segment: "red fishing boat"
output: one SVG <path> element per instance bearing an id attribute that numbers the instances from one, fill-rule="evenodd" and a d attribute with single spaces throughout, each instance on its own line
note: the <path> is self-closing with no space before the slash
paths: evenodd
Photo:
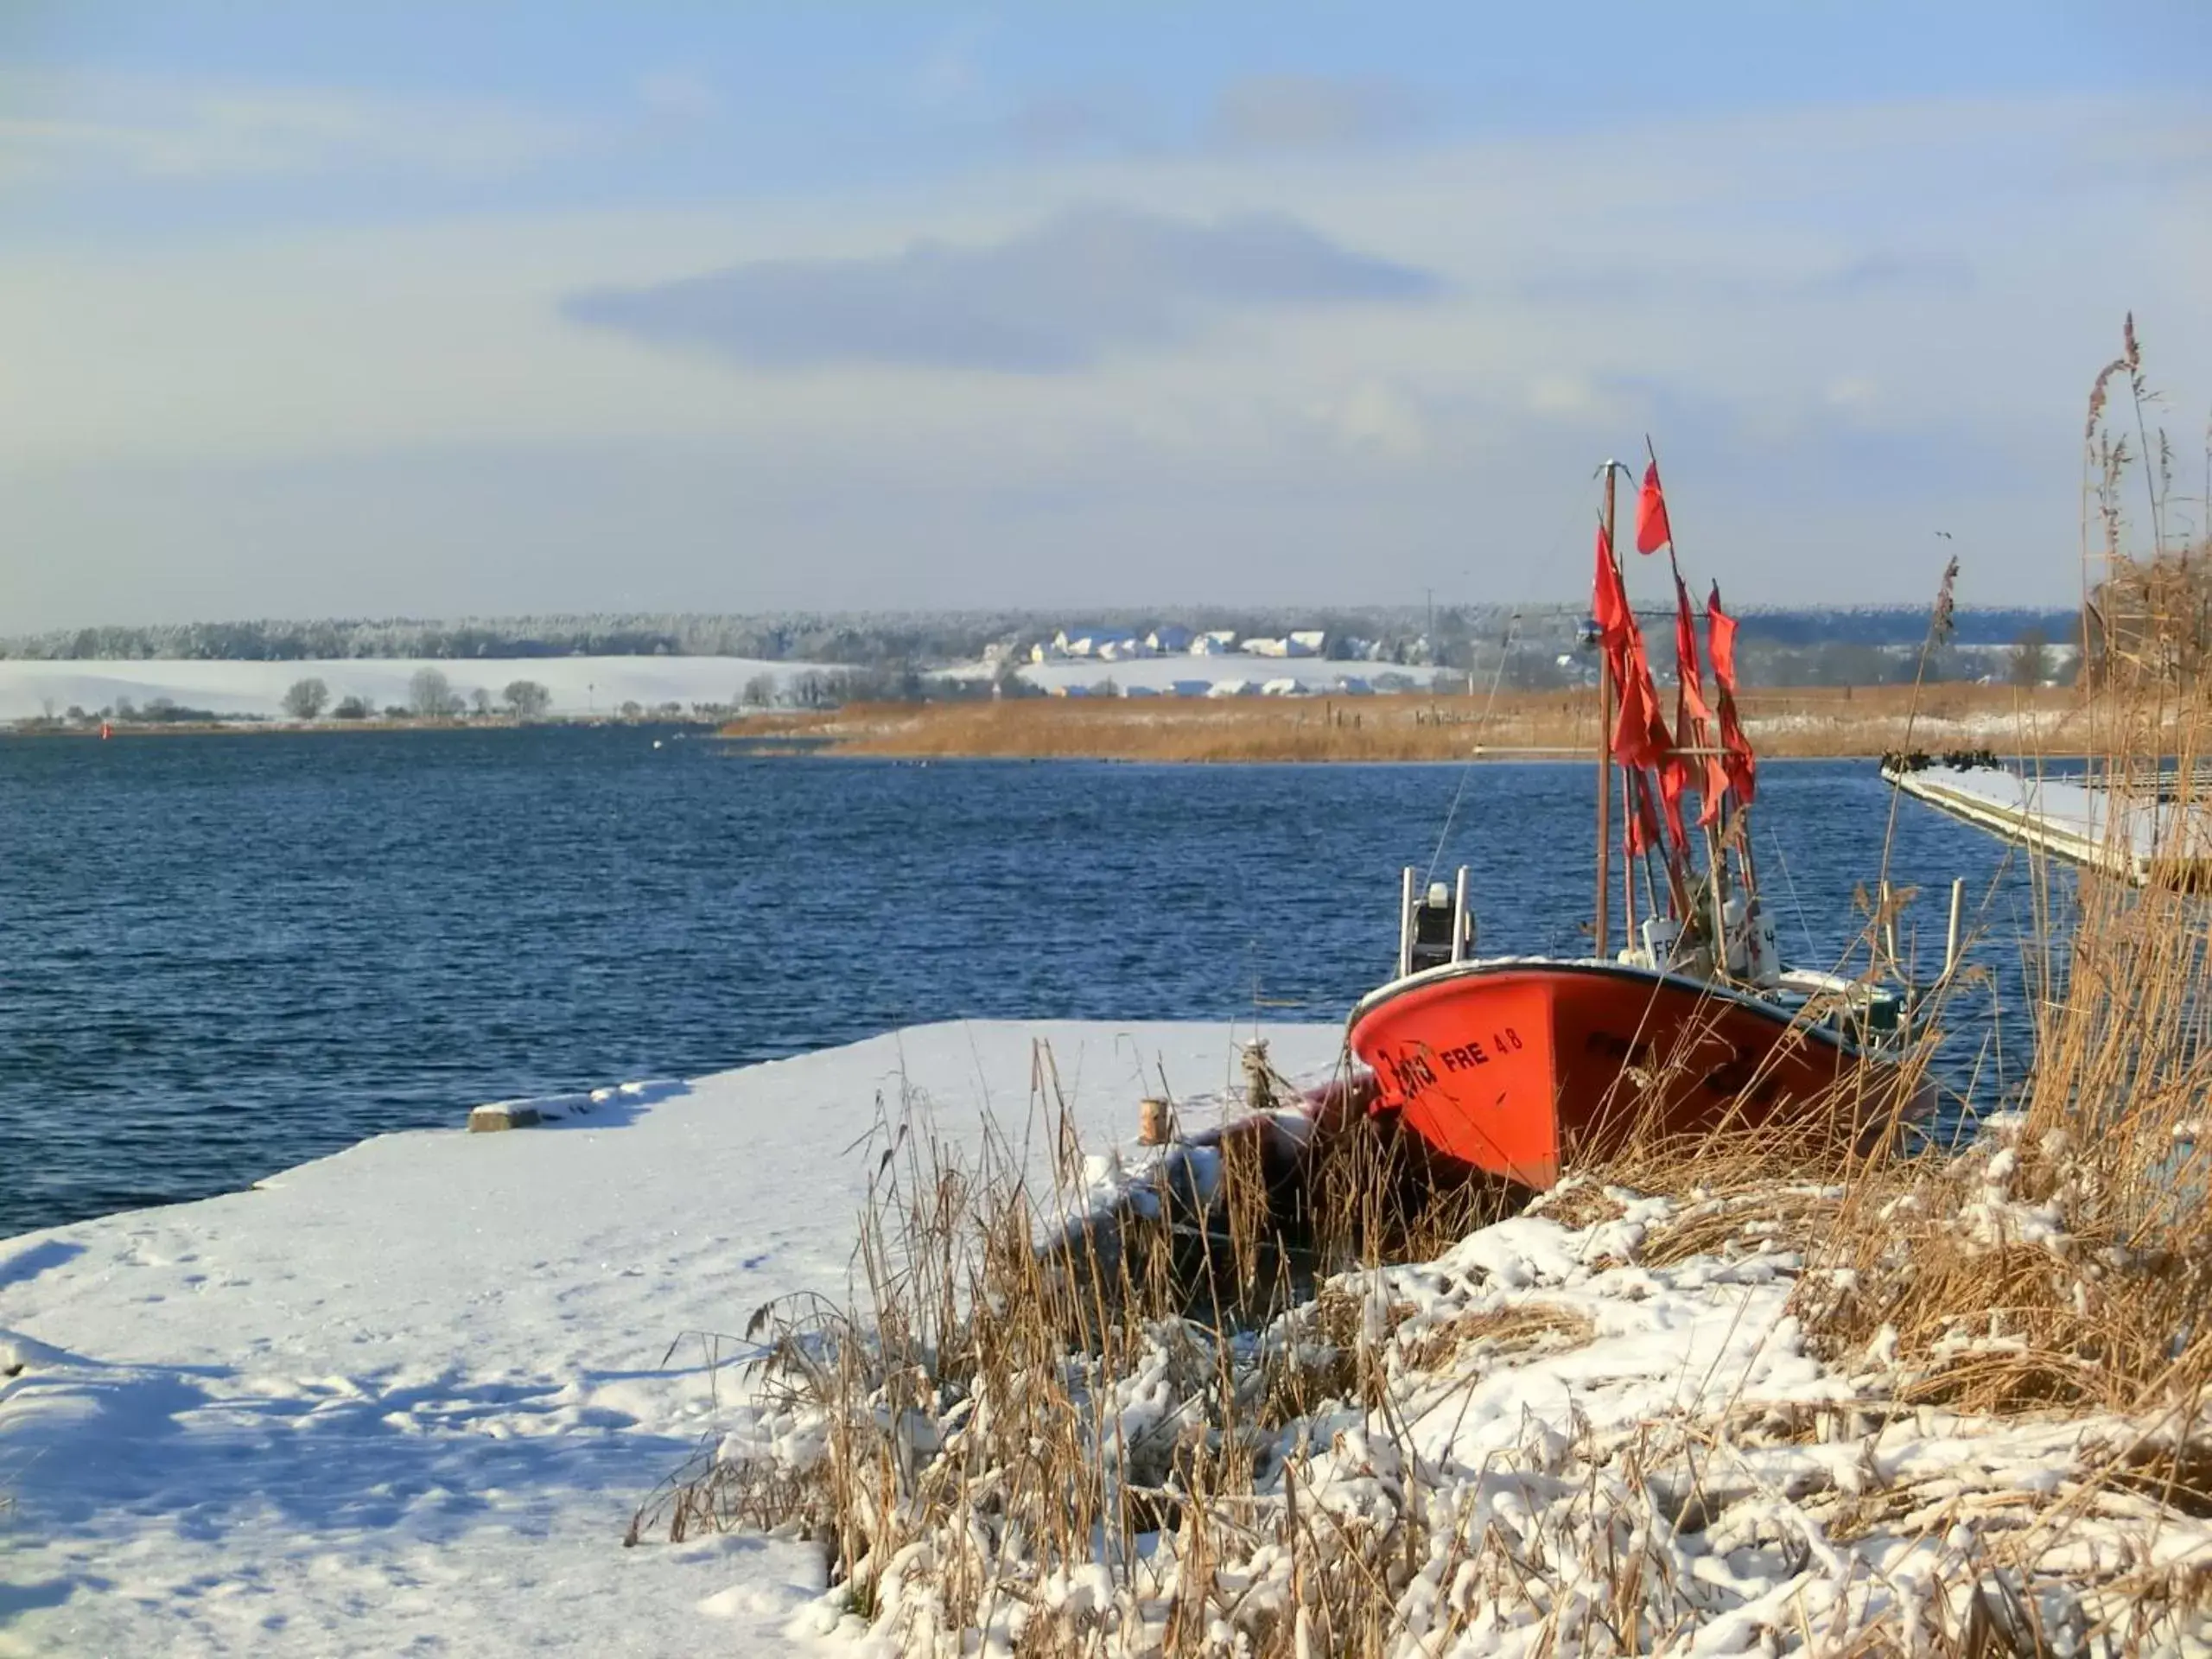
<path id="1" fill-rule="evenodd" d="M 1781 968 L 1773 927 L 1758 895 L 1748 827 L 1758 766 L 1735 708 L 1734 626 L 1714 588 L 1705 610 L 1718 708 L 1707 702 L 1692 606 L 1677 563 L 1654 455 L 1639 494 L 1636 541 L 1643 554 L 1666 546 L 1674 576 L 1678 678 L 1675 725 L 1669 732 L 1612 541 L 1617 463 L 1607 462 L 1598 536 L 1592 634 L 1602 651 L 1594 956 L 1582 960 L 1475 957 L 1467 878 L 1423 887 L 1404 873 L 1397 973 L 1354 1008 L 1348 1045 L 1375 1077 L 1372 1103 L 1444 1159 L 1529 1188 L 1549 1188 L 1567 1160 L 1633 1134 L 1688 1137 L 1789 1122 L 1835 1125 L 1857 1137 L 1893 1096 L 1892 1067 L 1911 1024 L 1901 994 L 1890 987 Z M 1624 827 L 1622 949 L 1613 950 L 1610 822 L 1618 788 Z M 1683 802 L 1694 791 L 1700 803 L 1692 834 Z"/>

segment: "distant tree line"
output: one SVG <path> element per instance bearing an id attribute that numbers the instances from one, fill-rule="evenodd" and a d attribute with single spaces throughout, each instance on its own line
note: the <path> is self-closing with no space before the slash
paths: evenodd
<path id="1" fill-rule="evenodd" d="M 426 666 L 410 677 L 408 703 L 383 711 L 388 715 L 429 719 L 455 719 L 469 713 L 484 719 L 497 715 L 525 721 L 543 718 L 550 708 L 551 692 L 543 683 L 526 679 L 512 680 L 496 698 L 487 689 L 478 687 L 463 697 L 443 671 Z M 283 714 L 296 721 L 314 721 L 329 707 L 333 718 L 349 721 L 372 718 L 378 712 L 370 702 L 351 695 L 332 707 L 329 686 L 318 676 L 295 681 L 280 699 Z"/>
<path id="2" fill-rule="evenodd" d="M 1356 640 L 1376 667 L 1455 672 L 1522 690 L 1584 683 L 1594 669 L 1581 640 L 1581 606 L 1426 605 L 1388 607 L 1189 607 L 1055 613 L 969 610 L 943 613 L 561 615 L 507 619 L 243 621 L 62 631 L 0 641 L 0 658 L 48 660 L 214 659 L 246 661 L 541 658 L 579 655 L 721 657 L 831 666 L 788 678 L 782 700 L 804 705 L 964 694 L 931 671 L 977 658 L 995 645 L 1010 659 L 1061 627 L 1088 626 L 1141 633 L 1159 625 L 1227 629 L 1242 637 L 1278 637 L 1297 627 L 1325 630 L 1339 656 Z M 1914 677 L 1928 624 L 1923 607 L 1878 607 L 1853 609 L 1743 609 L 1739 651 L 1746 684 L 1873 684 Z M 1929 663 L 1930 678 L 2003 677 L 2024 671 L 1999 658 L 2036 634 L 2051 674 L 2065 674 L 2081 631 L 2075 612 L 2013 608 L 1958 611 L 1951 642 Z M 311 678 L 285 706 L 293 718 L 365 717 Z M 485 690 L 482 709 L 531 719 L 543 713 Z M 778 695 L 756 678 L 738 701 L 763 707 Z M 1001 694 L 1018 693 L 1022 683 L 1001 675 Z M 1662 648 L 1667 631 L 1660 621 L 1646 629 Z"/>

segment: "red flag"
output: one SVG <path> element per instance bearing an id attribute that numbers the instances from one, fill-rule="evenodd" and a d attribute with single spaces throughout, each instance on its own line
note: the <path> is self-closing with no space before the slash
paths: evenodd
<path id="1" fill-rule="evenodd" d="M 1677 597 L 1676 635 L 1678 690 L 1675 742 L 1676 751 L 1711 750 L 1710 730 L 1712 710 L 1702 696 L 1700 665 L 1689 598 L 1677 567 L 1674 572 Z M 1719 755 L 1708 753 L 1698 759 L 1697 770 L 1702 772 L 1700 808 L 1697 822 L 1703 827 L 1719 821 L 1723 797 L 1729 780 Z M 1686 775 L 1692 770 L 1688 756 L 1675 760 Z"/>
<path id="2" fill-rule="evenodd" d="M 1707 605 L 1708 633 L 1718 693 L 1721 746 L 1726 752 L 1724 765 L 1728 781 L 1743 804 L 1749 806 L 1755 798 L 1757 778 L 1756 759 L 1736 709 L 1735 620 L 1723 610 L 1716 582 L 1712 588 Z"/>
<path id="3" fill-rule="evenodd" d="M 1630 791 L 1633 804 L 1626 830 L 1626 849 L 1630 855 L 1639 855 L 1660 847 L 1662 832 L 1656 814 L 1652 806 L 1648 788 L 1642 786 L 1640 783 Z"/>
<path id="4" fill-rule="evenodd" d="M 1598 531 L 1592 616 L 1599 626 L 1608 671 L 1621 699 L 1614 729 L 1609 739 L 1616 760 L 1630 767 L 1658 765 L 1667 747 L 1656 695 L 1641 638 L 1608 537 L 1602 524 Z M 1661 734 L 1655 747 L 1654 729 Z"/>
<path id="5" fill-rule="evenodd" d="M 1639 552 L 1649 555 L 1671 541 L 1671 530 L 1655 460 L 1648 465 L 1637 501 L 1636 543 Z"/>
<path id="6" fill-rule="evenodd" d="M 1615 760 L 1633 768 L 1647 764 L 1648 735 L 1654 710 L 1649 700 L 1649 695 L 1630 665 L 1624 664 L 1629 671 L 1617 677 L 1620 703 L 1611 741 Z"/>
<path id="7" fill-rule="evenodd" d="M 1702 696 L 1701 679 L 1702 669 L 1694 632 L 1691 603 L 1678 569 L 1675 573 L 1678 605 L 1675 627 L 1680 708 L 1693 720 L 1701 746 L 1706 723 L 1711 720 L 1713 711 Z"/>
<path id="8" fill-rule="evenodd" d="M 1623 630 L 1621 648 L 1613 659 L 1621 702 L 1611 747 L 1617 760 L 1630 767 L 1657 767 L 1664 765 L 1669 741 L 1639 629 L 1630 616 Z"/>
<path id="9" fill-rule="evenodd" d="M 1670 759 L 1660 769 L 1660 790 L 1668 832 L 1675 849 L 1680 852 L 1687 851 L 1688 840 L 1681 804 L 1681 798 L 1688 781 L 1688 767 L 1681 761 Z"/>
<path id="10" fill-rule="evenodd" d="M 1620 695 L 1620 704 L 1610 742 L 1614 758 L 1630 771 L 1630 810 L 1624 828 L 1627 849 L 1631 855 L 1662 848 L 1662 836 L 1671 837 L 1670 873 L 1688 844 L 1679 804 L 1681 780 L 1669 781 L 1673 745 L 1662 709 L 1643 637 L 1628 600 L 1618 565 L 1602 524 L 1597 540 L 1592 616 L 1599 628 L 1609 673 Z M 1664 829 L 1652 799 L 1651 772 L 1657 772 L 1665 819 Z"/>
<path id="11" fill-rule="evenodd" d="M 1629 620 L 1630 613 L 1619 569 L 1615 560 L 1605 525 L 1601 522 L 1597 531 L 1596 563 L 1592 614 L 1599 629 L 1601 639 L 1609 652 L 1617 647 L 1618 639 Z"/>

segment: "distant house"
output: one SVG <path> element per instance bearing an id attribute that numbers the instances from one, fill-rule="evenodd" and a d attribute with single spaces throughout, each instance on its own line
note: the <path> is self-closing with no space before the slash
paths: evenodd
<path id="1" fill-rule="evenodd" d="M 1280 677 L 1267 681 L 1261 686 L 1261 695 L 1268 696 L 1294 696 L 1305 695 L 1306 688 L 1302 682 L 1294 677 Z"/>
<path id="2" fill-rule="evenodd" d="M 1293 632 L 1287 636 L 1287 655 L 1297 657 L 1321 657 L 1326 655 L 1327 635 L 1325 630 L 1304 630 Z"/>
<path id="3" fill-rule="evenodd" d="M 1065 647 L 1058 641 L 1035 644 L 1031 646 L 1029 655 L 1030 661 L 1037 664 L 1063 659 L 1066 654 Z"/>
<path id="4" fill-rule="evenodd" d="M 1203 697 L 1211 695 L 1214 682 L 1203 679 L 1178 679 L 1172 683 L 1170 690 L 1174 696 L 1184 697 Z"/>
<path id="5" fill-rule="evenodd" d="M 1164 624 L 1154 628 L 1146 636 L 1145 644 L 1154 654 L 1180 654 L 1190 652 L 1193 640 L 1192 630 L 1179 625 Z"/>
<path id="6" fill-rule="evenodd" d="M 1352 696 L 1372 695 L 1374 688 L 1368 679 L 1355 676 L 1339 676 L 1333 681 L 1333 690 L 1338 693 Z"/>
<path id="7" fill-rule="evenodd" d="M 1141 655 L 1143 648 L 1136 638 L 1127 631 L 1100 628 L 1063 628 L 1057 633 L 1053 643 L 1061 656 L 1071 658 L 1115 658 Z"/>
<path id="8" fill-rule="evenodd" d="M 1192 639 L 1188 648 L 1191 655 L 1214 656 L 1232 654 L 1236 647 L 1236 635 L 1233 630 L 1213 630 L 1199 634 Z"/>
<path id="9" fill-rule="evenodd" d="M 1122 687 L 1122 695 L 1125 697 L 1153 697 L 1160 695 L 1157 688 L 1150 685 L 1138 683 Z"/>
<path id="10" fill-rule="evenodd" d="M 1249 680 L 1236 679 L 1213 683 L 1206 694 L 1213 698 L 1232 698 L 1253 695 L 1259 689 Z"/>
<path id="11" fill-rule="evenodd" d="M 1291 654 L 1288 642 L 1286 639 L 1254 637 L 1243 639 L 1237 647 L 1243 655 L 1273 658 L 1287 658 Z"/>

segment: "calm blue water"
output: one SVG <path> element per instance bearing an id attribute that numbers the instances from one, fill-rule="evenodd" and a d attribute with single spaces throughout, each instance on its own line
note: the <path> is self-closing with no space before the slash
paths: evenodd
<path id="1" fill-rule="evenodd" d="M 874 763 L 731 756 L 709 742 L 626 729 L 0 741 L 0 1236 L 92 1213 L 223 1192 L 384 1129 L 461 1123 L 474 1103 L 652 1075 L 690 1075 L 950 1016 L 1168 1018 L 1249 1015 L 1338 1020 L 1391 963 L 1399 867 L 1427 864 L 1461 774 L 1451 766 L 1168 767 L 1080 763 Z M 1588 767 L 1491 765 L 1472 772 L 1444 862 L 1472 864 L 1485 950 L 1576 951 L 1591 893 Z M 1871 763 L 1774 765 L 1764 772 L 1758 849 L 1788 958 L 1827 967 L 1859 925 L 1852 895 L 1878 876 L 1889 798 Z M 2016 1010 L 2028 885 L 1994 842 L 1908 802 L 1900 804 L 1892 878 L 1925 888 L 1915 915 L 1930 972 L 1940 955 L 1949 877 L 1992 899 L 1983 953 Z"/>

